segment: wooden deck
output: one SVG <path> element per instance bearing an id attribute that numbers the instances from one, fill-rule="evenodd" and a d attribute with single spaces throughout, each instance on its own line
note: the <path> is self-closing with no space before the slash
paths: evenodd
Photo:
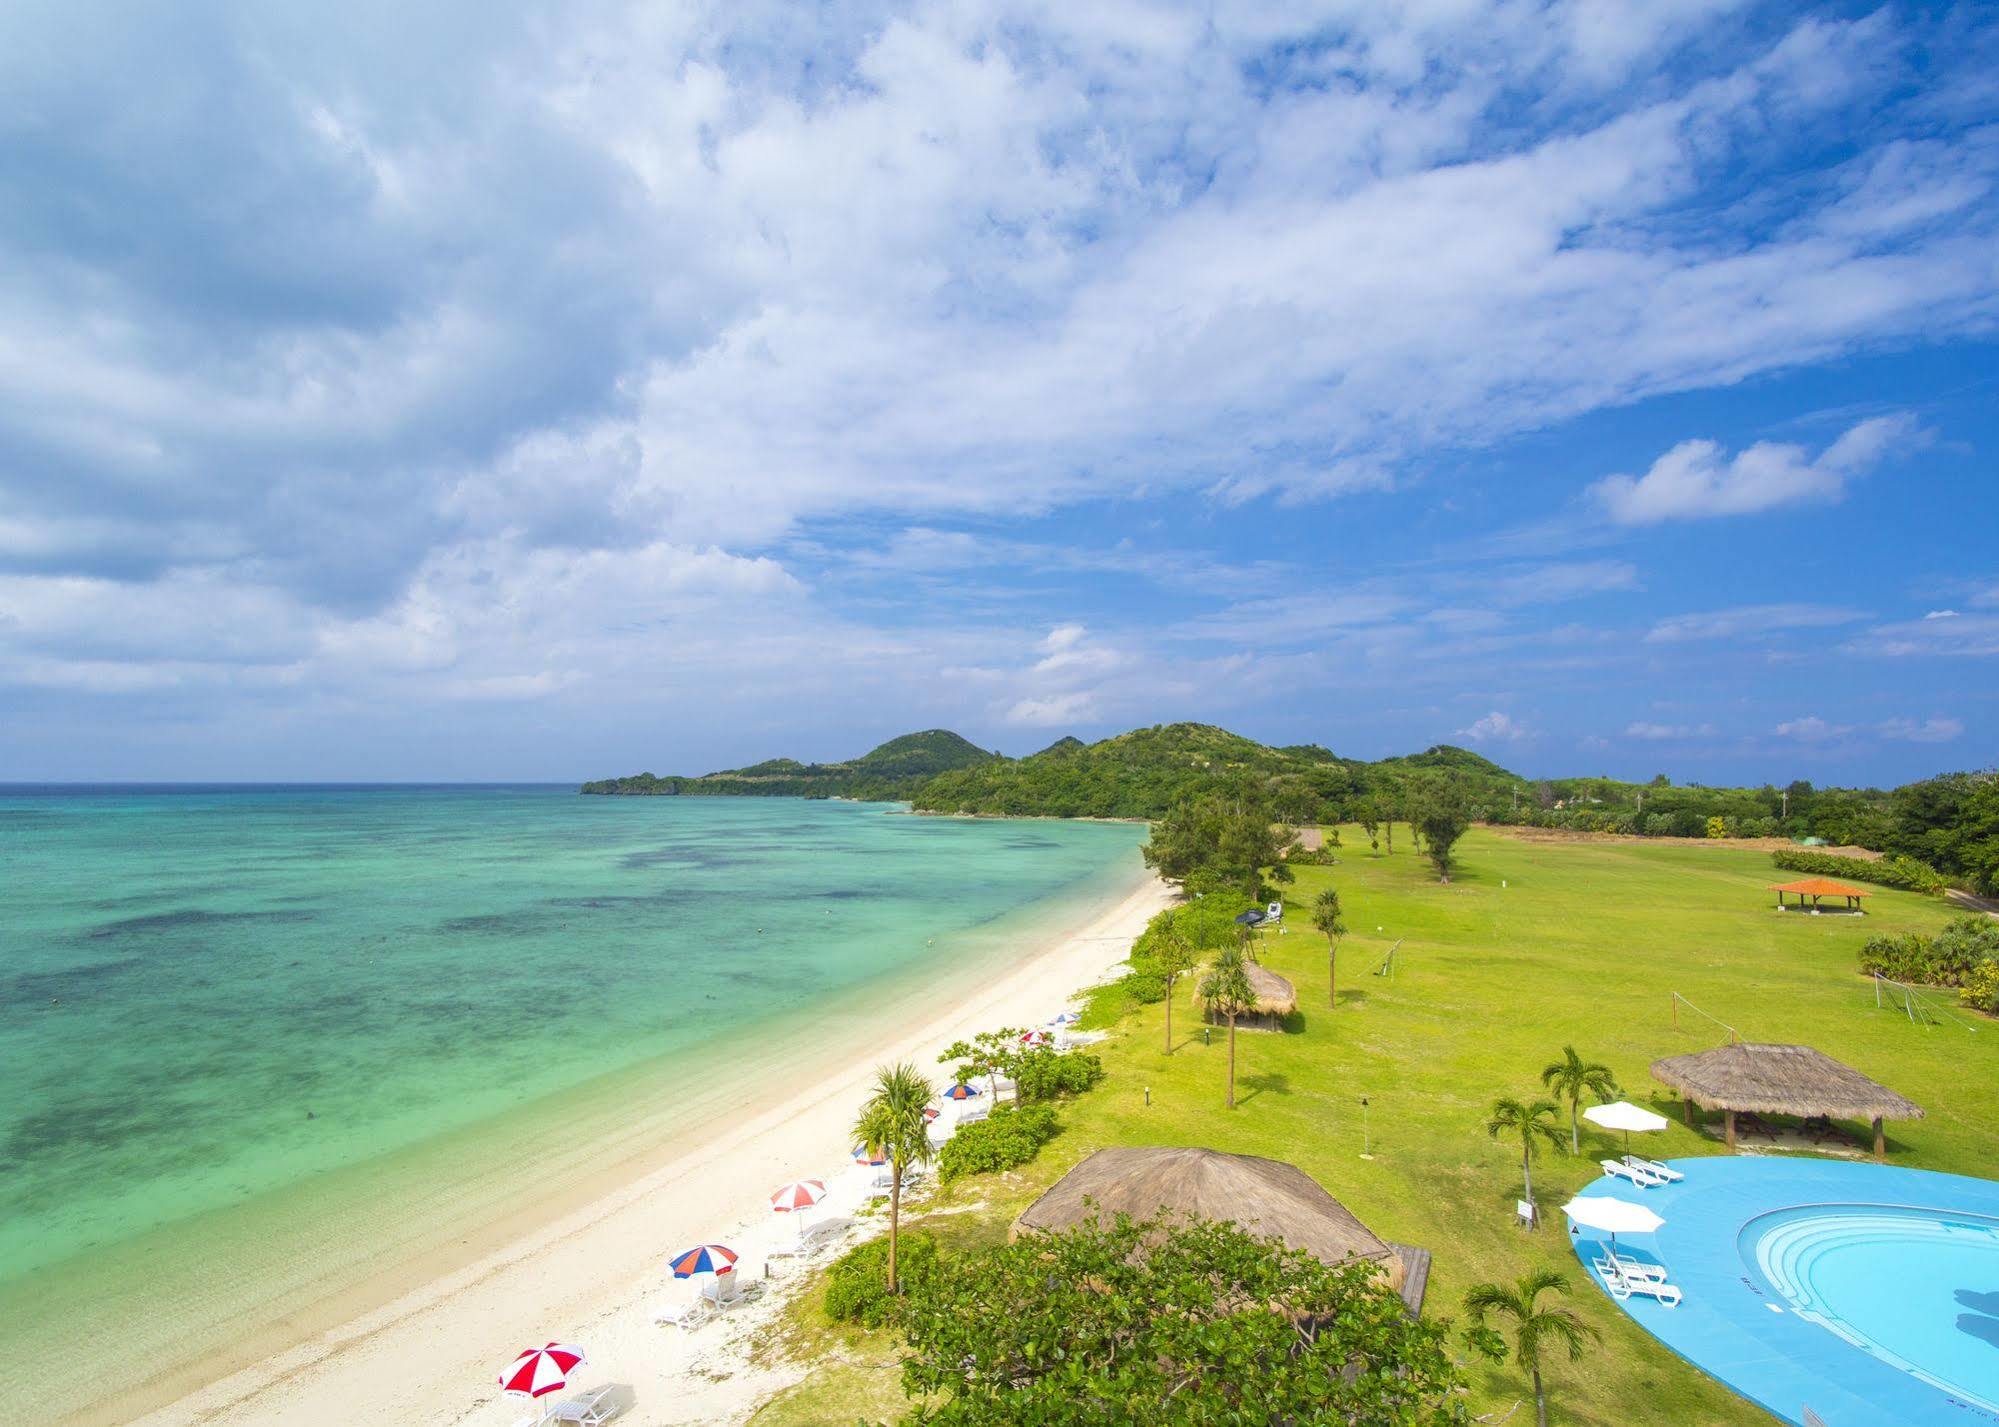
<path id="1" fill-rule="evenodd" d="M 1390 1243 L 1390 1247 L 1402 1261 L 1406 1273 L 1400 1293 L 1412 1316 L 1420 1317 L 1426 1292 L 1431 1262 L 1430 1251 L 1414 1246 Z"/>

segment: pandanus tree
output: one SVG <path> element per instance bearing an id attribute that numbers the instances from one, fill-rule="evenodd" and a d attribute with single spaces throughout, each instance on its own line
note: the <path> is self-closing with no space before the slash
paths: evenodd
<path id="1" fill-rule="evenodd" d="M 935 1155 L 923 1113 L 932 1095 L 932 1086 L 913 1064 L 903 1062 L 878 1068 L 874 1090 L 862 1108 L 853 1131 L 863 1146 L 888 1160 L 890 1172 L 890 1203 L 887 1285 L 890 1295 L 899 1292 L 897 1261 L 900 1203 L 904 1177 L 908 1169 L 928 1164 Z"/>
<path id="2" fill-rule="evenodd" d="M 1508 1134 L 1517 1135 L 1521 1144 L 1525 1197 L 1530 1206 L 1534 1203 L 1531 1176 L 1531 1163 L 1542 1141 L 1558 1147 L 1561 1143 L 1558 1115 L 1560 1107 L 1552 1101 L 1544 1099 L 1526 1102 L 1510 1097 L 1502 1097 L 1493 1103 L 1486 1126 L 1489 1135 L 1496 1139 Z"/>
<path id="3" fill-rule="evenodd" d="M 1564 1046 L 1563 1059 L 1545 1067 L 1540 1076 L 1544 1087 L 1569 1104 L 1571 1123 L 1571 1154 L 1580 1154 L 1579 1125 L 1580 1102 L 1585 1094 L 1593 1095 L 1599 1103 L 1607 1103 L 1619 1093 L 1613 1073 L 1607 1065 L 1582 1060 L 1573 1046 Z"/>
<path id="4" fill-rule="evenodd" d="M 1192 948 L 1180 933 L 1168 926 L 1158 936 L 1154 958 L 1164 979 L 1166 993 L 1165 1004 L 1165 1030 L 1164 1053 L 1171 1055 L 1173 1048 L 1171 1018 L 1174 988 L 1179 977 L 1194 967 L 1194 956 Z"/>
<path id="5" fill-rule="evenodd" d="M 1547 1401 L 1541 1371 L 1546 1347 L 1565 1347 L 1571 1361 L 1580 1361 L 1587 1343 L 1600 1338 L 1595 1328 L 1566 1306 L 1541 1306 L 1537 1301 L 1543 1292 L 1567 1293 L 1569 1284 L 1562 1274 L 1545 1268 L 1525 1276 L 1512 1285 L 1481 1283 L 1469 1289 L 1464 1299 L 1474 1347 L 1495 1361 L 1503 1361 L 1507 1351 L 1503 1337 L 1487 1324 L 1490 1317 L 1507 1320 L 1513 1334 L 1513 1360 L 1530 1375 L 1535 1398 L 1538 1427 L 1547 1427 Z"/>
<path id="6" fill-rule="evenodd" d="M 1230 948 L 1222 951 L 1198 988 L 1210 1014 L 1225 1018 L 1228 1030 L 1228 1080 L 1227 1104 L 1230 1109 L 1235 1107 L 1236 1059 L 1236 1019 L 1253 1009 L 1257 1000 L 1241 950 Z"/>
<path id="7" fill-rule="evenodd" d="M 1314 924 L 1327 938 L 1329 961 L 1329 1007 L 1337 1007 L 1337 952 L 1339 939 L 1348 931 L 1343 919 L 1340 897 L 1336 889 L 1328 888 L 1319 893 L 1314 902 L 1311 916 Z"/>

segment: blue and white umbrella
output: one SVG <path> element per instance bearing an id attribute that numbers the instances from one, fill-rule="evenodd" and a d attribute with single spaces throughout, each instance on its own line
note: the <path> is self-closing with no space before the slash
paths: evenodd
<path id="1" fill-rule="evenodd" d="M 1080 1019 L 1080 1014 L 1072 1011 L 1065 1011 L 1052 1018 L 1048 1024 L 1057 1027 L 1064 1027 L 1078 1023 Z"/>
<path id="2" fill-rule="evenodd" d="M 980 1095 L 981 1091 L 975 1087 L 965 1082 L 958 1082 L 943 1092 L 944 1098 L 952 1100 L 962 1101 Z"/>

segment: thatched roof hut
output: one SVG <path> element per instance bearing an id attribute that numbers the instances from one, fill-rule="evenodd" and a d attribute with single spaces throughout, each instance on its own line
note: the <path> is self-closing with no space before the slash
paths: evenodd
<path id="1" fill-rule="evenodd" d="M 1391 1286 L 1400 1291 L 1404 1280 L 1404 1260 L 1300 1168 L 1281 1161 L 1196 1148 L 1124 1147 L 1099 1150 L 1077 1165 L 1019 1216 L 1012 1231 L 1060 1232 L 1093 1217 L 1108 1225 L 1120 1213 L 1142 1220 L 1165 1211 L 1230 1222 L 1331 1264 L 1362 1258 L 1379 1264 Z"/>
<path id="2" fill-rule="evenodd" d="M 1289 980 L 1256 962 L 1245 960 L 1244 969 L 1258 1000 L 1249 1015 L 1275 1018 L 1290 1016 L 1297 1008 L 1295 988 Z M 1210 967 L 1204 967 L 1188 979 L 1192 998 L 1199 1006 L 1203 1001 L 1200 991 L 1201 983 Z"/>
<path id="3" fill-rule="evenodd" d="M 1809 1046 L 1736 1042 L 1704 1052 L 1663 1058 L 1651 1064 L 1653 1078 L 1683 1094 L 1691 1115 L 1693 1105 L 1726 1111 L 1729 1148 L 1735 1146 L 1735 1117 L 1738 1112 L 1868 1120 L 1874 1124 L 1877 1156 L 1886 1151 L 1882 1120 L 1921 1119 L 1925 1112 L 1911 1101 Z"/>

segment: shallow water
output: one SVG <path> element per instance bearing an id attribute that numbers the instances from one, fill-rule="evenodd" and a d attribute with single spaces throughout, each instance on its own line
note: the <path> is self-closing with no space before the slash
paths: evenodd
<path id="1" fill-rule="evenodd" d="M 504 1131 L 508 1117 L 573 1089 L 643 1063 L 698 1065 L 706 1091 L 739 1059 L 705 1054 L 825 999 L 972 955 L 979 929 L 1135 871 L 1142 829 L 1122 825 L 969 821 L 907 817 L 881 805 L 780 800 L 581 798 L 570 787 L 0 791 L 0 1085 L 0 1285 L 180 1224 L 197 1234 L 266 1198 L 447 1136 Z"/>

